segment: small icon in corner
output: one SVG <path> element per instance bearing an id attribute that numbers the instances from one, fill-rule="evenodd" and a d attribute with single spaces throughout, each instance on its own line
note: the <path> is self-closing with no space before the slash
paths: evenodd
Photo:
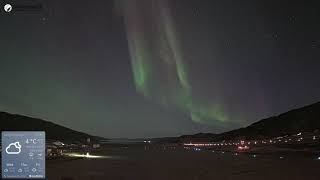
<path id="1" fill-rule="evenodd" d="M 12 11 L 12 5 L 11 4 L 7 4 L 3 6 L 5 7 L 4 8 L 5 12 L 9 13 L 10 12 Z"/>

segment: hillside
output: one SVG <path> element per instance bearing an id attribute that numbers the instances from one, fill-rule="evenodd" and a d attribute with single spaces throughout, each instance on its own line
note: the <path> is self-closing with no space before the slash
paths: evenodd
<path id="1" fill-rule="evenodd" d="M 252 124 L 245 128 L 242 128 L 220 134 L 218 137 L 220 139 L 231 139 L 239 137 L 243 137 L 248 139 L 252 138 L 267 137 L 272 137 L 284 135 L 289 134 L 294 134 L 298 132 L 311 132 L 320 129 L 320 102 L 314 104 L 290 111 L 276 116 L 261 120 Z"/>
<path id="2" fill-rule="evenodd" d="M 77 141 L 80 142 L 86 141 L 87 138 L 91 138 L 92 140 L 96 140 L 101 139 L 101 138 L 93 136 L 64 127 L 41 119 L 32 118 L 30 117 L 13 114 L 11 114 L 4 112 L 0 112 L 0 130 L 3 131 L 12 131 L 10 130 L 19 131 L 45 131 L 46 133 L 46 139 L 61 140 L 71 142 Z"/>
<path id="3" fill-rule="evenodd" d="M 191 141 L 200 142 L 216 141 L 236 139 L 256 139 L 268 137 L 273 137 L 285 135 L 290 134 L 295 134 L 299 132 L 305 132 L 320 131 L 320 102 L 314 104 L 306 106 L 301 108 L 295 109 L 279 115 L 258 121 L 246 127 L 219 134 L 201 133 L 193 135 L 185 135 L 175 138 L 174 137 L 175 142 L 187 142 Z"/>

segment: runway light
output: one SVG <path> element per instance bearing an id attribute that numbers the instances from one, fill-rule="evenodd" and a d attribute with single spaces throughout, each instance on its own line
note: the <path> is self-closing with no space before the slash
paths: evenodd
<path id="1" fill-rule="evenodd" d="M 255 158 L 256 156 L 254 153 L 253 157 Z"/>
<path id="2" fill-rule="evenodd" d="M 184 146 L 193 146 L 198 147 L 209 146 L 213 146 L 213 144 L 209 143 L 184 143 Z M 151 141 L 150 142 L 151 144 Z"/>
<path id="3" fill-rule="evenodd" d="M 280 159 L 283 159 L 285 157 L 280 156 Z"/>

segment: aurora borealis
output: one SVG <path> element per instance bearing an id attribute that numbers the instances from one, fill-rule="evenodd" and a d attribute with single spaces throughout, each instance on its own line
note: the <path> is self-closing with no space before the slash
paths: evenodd
<path id="1" fill-rule="evenodd" d="M 20 14 L 10 16 L 0 15 L 0 50 L 1 54 L 0 65 L 0 110 L 20 114 L 43 118 L 80 131 L 107 137 L 155 137 L 208 132 L 216 133 L 245 126 L 255 121 L 315 102 L 320 100 L 320 64 L 318 12 L 315 3 L 287 2 L 281 1 L 276 4 L 266 1 L 196 0 L 185 1 L 179 0 L 110 0 L 106 1 L 86 0 L 77 3 L 49 0 L 44 2 L 47 9 L 41 14 L 26 15 Z"/>
<path id="2" fill-rule="evenodd" d="M 123 12 L 131 58 L 135 84 L 137 91 L 149 98 L 163 105 L 176 105 L 181 109 L 189 113 L 192 120 L 197 123 L 211 123 L 207 121 L 221 121 L 223 122 L 228 120 L 227 115 L 223 111 L 223 107 L 219 107 L 219 102 L 212 102 L 208 105 L 198 104 L 194 103 L 195 98 L 192 93 L 192 86 L 190 82 L 188 70 L 181 47 L 174 21 L 173 21 L 169 6 L 169 1 L 153 1 L 145 0 L 143 1 L 122 1 L 122 8 Z"/>

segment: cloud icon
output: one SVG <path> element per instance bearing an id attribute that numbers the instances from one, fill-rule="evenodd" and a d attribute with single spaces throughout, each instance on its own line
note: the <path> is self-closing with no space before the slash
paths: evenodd
<path id="1" fill-rule="evenodd" d="M 6 153 L 9 154 L 20 154 L 21 150 L 21 146 L 19 142 L 17 142 L 9 144 L 6 148 Z"/>

